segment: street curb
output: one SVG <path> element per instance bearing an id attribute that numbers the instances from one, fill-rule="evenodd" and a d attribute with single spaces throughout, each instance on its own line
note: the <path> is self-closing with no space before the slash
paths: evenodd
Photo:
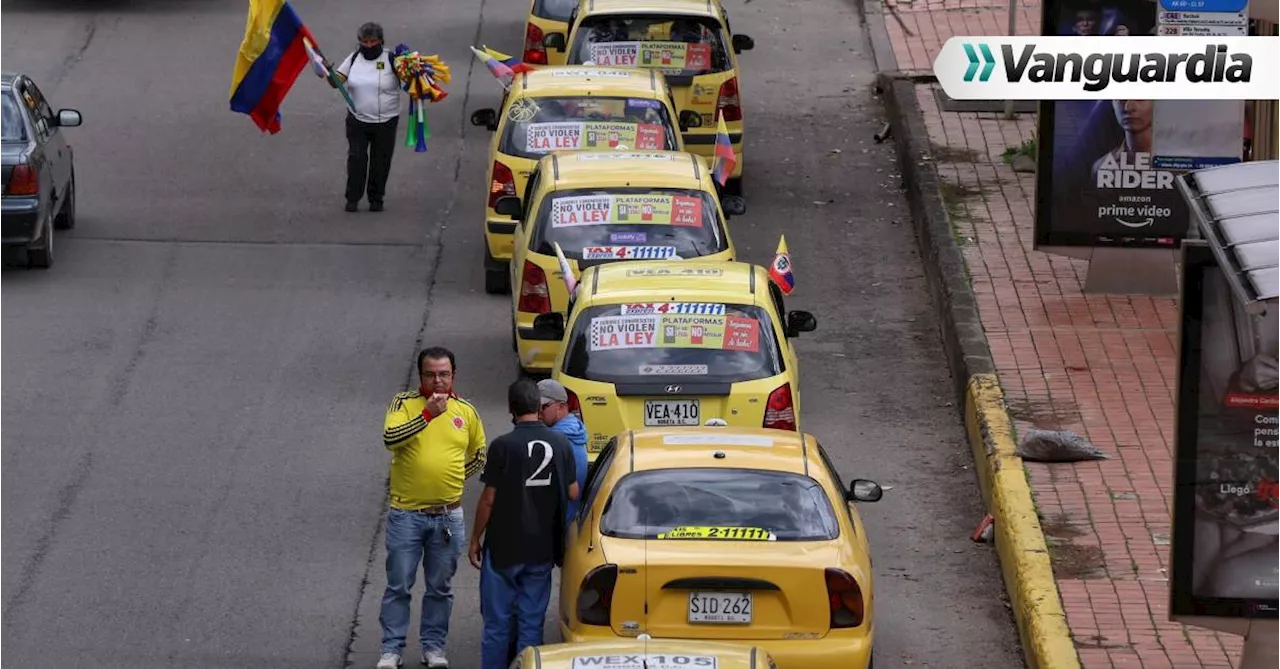
<path id="1" fill-rule="evenodd" d="M 956 393 L 963 408 L 965 425 L 983 498 L 995 525 L 994 541 L 1028 669 L 1081 669 L 1052 568 L 1052 563 L 1022 460 L 1016 453 L 1016 440 L 981 320 L 964 257 L 956 241 L 941 191 L 939 177 L 928 156 L 933 152 L 916 95 L 916 79 L 898 72 L 879 0 L 864 0 L 867 31 L 878 68 L 877 88 L 882 92 L 928 283 L 940 320 L 943 342 Z"/>
<path id="2" fill-rule="evenodd" d="M 1003 392 L 995 374 L 973 374 L 965 396 L 965 423 L 984 499 L 995 526 L 994 539 L 1009 597 L 1029 669 L 1077 669 L 1081 667 L 1058 591 L 1050 557 L 1021 457 L 1017 456 L 1011 420 L 1006 408 Z"/>

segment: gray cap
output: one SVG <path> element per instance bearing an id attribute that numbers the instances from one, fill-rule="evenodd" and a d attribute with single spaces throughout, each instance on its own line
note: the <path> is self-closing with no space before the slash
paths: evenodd
<path id="1" fill-rule="evenodd" d="M 567 402 L 568 397 L 566 388 L 559 382 L 552 379 L 545 379 L 538 382 L 537 386 L 539 393 L 542 406 L 552 402 Z"/>

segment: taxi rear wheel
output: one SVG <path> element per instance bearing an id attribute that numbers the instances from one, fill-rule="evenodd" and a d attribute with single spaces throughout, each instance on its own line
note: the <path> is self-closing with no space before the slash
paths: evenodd
<path id="1" fill-rule="evenodd" d="M 744 177 L 741 176 L 736 178 L 730 178 L 726 183 L 723 190 L 724 195 L 728 195 L 743 196 L 744 188 Z"/>
<path id="2" fill-rule="evenodd" d="M 490 294 L 507 294 L 510 289 L 510 284 L 507 265 L 492 257 L 486 247 L 484 254 L 484 271 L 485 293 Z"/>

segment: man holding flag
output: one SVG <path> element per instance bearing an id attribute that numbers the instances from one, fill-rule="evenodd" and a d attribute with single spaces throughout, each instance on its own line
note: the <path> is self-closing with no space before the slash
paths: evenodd
<path id="1" fill-rule="evenodd" d="M 359 48 L 335 68 L 329 67 L 346 86 L 353 104 L 348 110 L 346 121 L 346 135 L 348 142 L 346 196 L 346 211 L 355 212 L 367 189 L 370 212 L 383 211 L 386 184 L 392 163 L 401 109 L 401 82 L 395 70 L 390 51 L 385 48 L 383 28 L 379 24 L 370 22 L 361 26 L 358 32 Z"/>

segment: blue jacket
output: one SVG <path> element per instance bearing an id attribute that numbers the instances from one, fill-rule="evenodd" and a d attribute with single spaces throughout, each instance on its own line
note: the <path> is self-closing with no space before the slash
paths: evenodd
<path id="1" fill-rule="evenodd" d="M 585 483 L 588 467 L 588 456 L 586 446 L 587 435 L 584 424 L 575 414 L 570 413 L 550 427 L 555 430 L 564 434 L 571 444 L 573 448 L 576 467 L 576 480 L 578 484 L 580 496 L 585 494 Z M 579 501 L 575 500 L 569 502 L 567 521 L 571 522 L 577 511 Z"/>

